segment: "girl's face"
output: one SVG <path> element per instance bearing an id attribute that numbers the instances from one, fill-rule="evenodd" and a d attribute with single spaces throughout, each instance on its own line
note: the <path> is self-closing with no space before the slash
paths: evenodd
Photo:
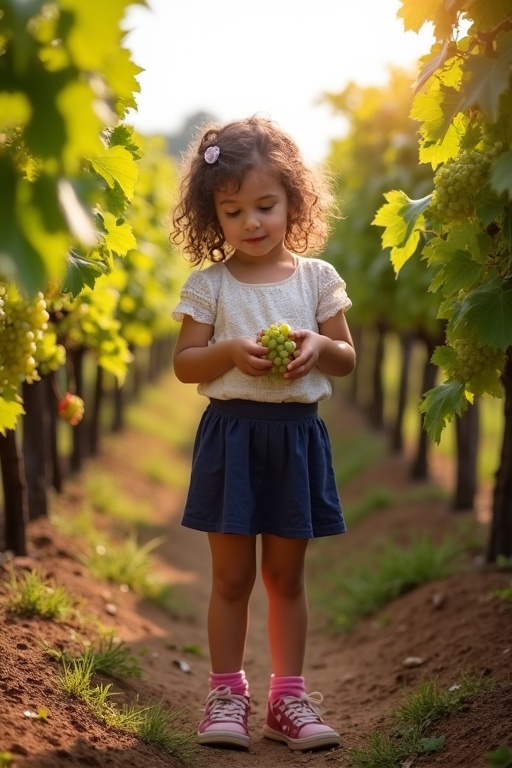
<path id="1" fill-rule="evenodd" d="M 285 188 L 271 173 L 264 169 L 252 169 L 247 173 L 239 190 L 228 187 L 214 192 L 214 203 L 217 216 L 227 242 L 238 252 L 258 261 L 282 254 L 287 226 L 288 202 Z"/>

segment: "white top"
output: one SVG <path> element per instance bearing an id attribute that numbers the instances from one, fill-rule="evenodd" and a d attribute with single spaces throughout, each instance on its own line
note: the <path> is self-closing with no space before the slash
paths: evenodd
<path id="1" fill-rule="evenodd" d="M 273 323 L 287 323 L 294 329 L 309 329 L 318 333 L 318 325 L 343 310 L 349 309 L 352 302 L 347 296 L 345 283 L 331 264 L 317 258 L 295 256 L 296 268 L 291 276 L 281 282 L 260 284 L 242 283 L 233 277 L 224 263 L 216 263 L 190 274 L 183 287 L 179 303 L 172 313 L 174 320 L 181 321 L 185 315 L 190 315 L 195 321 L 215 326 L 211 344 L 220 340 L 243 336 L 255 339 L 259 331 L 267 328 Z M 265 402 L 315 402 L 330 397 L 332 389 L 328 376 L 317 367 L 300 379 L 288 380 L 275 376 L 252 377 L 235 368 L 208 382 L 199 384 L 198 393 L 219 400 L 241 399 Z"/>

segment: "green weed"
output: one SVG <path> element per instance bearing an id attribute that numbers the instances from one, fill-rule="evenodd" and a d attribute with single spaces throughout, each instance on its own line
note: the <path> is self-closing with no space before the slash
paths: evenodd
<path id="1" fill-rule="evenodd" d="M 43 618 L 63 620 L 69 617 L 74 612 L 74 601 L 64 588 L 55 584 L 52 580 L 43 578 L 39 572 L 32 570 L 19 578 L 13 570 L 7 586 L 8 591 L 7 608 L 10 612 L 31 616 L 37 615 Z"/>
<path id="2" fill-rule="evenodd" d="M 376 730 L 367 735 L 360 744 L 348 751 L 355 768 L 397 768 L 409 758 L 443 749 L 445 742 L 444 736 L 432 735 L 432 727 L 445 717 L 459 714 L 463 711 L 468 699 L 494 686 L 493 681 L 465 675 L 460 684 L 448 690 L 439 688 L 437 681 L 422 681 L 417 690 L 405 695 L 403 704 L 397 709 L 393 716 L 395 727 L 389 735 Z"/>
<path id="3" fill-rule="evenodd" d="M 155 483 L 162 486 L 179 489 L 183 489 L 187 486 L 189 479 L 189 462 L 185 461 L 177 462 L 175 458 L 171 459 L 170 457 L 159 454 L 153 454 L 138 462 L 138 470 L 144 474 L 149 479 Z"/>
<path id="4" fill-rule="evenodd" d="M 89 472 L 85 477 L 85 488 L 87 496 L 91 505 L 101 512 L 110 517 L 143 527 L 149 523 L 151 513 L 151 509 L 148 503 L 136 500 L 126 495 L 112 476 L 96 468 L 93 472 Z"/>
<path id="5" fill-rule="evenodd" d="M 365 493 L 358 502 L 347 505 L 344 509 L 344 514 L 347 525 L 352 526 L 366 518 L 377 511 L 390 506 L 396 500 L 393 491 L 386 487 L 374 487 Z"/>
<path id="6" fill-rule="evenodd" d="M 139 661 L 131 652 L 128 646 L 122 641 L 116 641 L 111 637 L 107 639 L 101 639 L 97 646 L 89 645 L 81 656 L 73 657 L 68 653 L 50 648 L 47 653 L 70 665 L 74 661 L 78 661 L 82 668 L 91 670 L 91 674 L 100 673 L 121 681 L 129 679 L 141 678 L 142 670 Z"/>
<path id="7" fill-rule="evenodd" d="M 437 543 L 427 536 L 417 536 L 405 544 L 387 543 L 377 552 L 373 554 L 371 564 L 364 563 L 347 573 L 331 573 L 330 577 L 333 584 L 335 597 L 331 599 L 331 605 L 328 610 L 332 618 L 332 623 L 341 630 L 350 630 L 359 619 L 373 614 L 399 596 L 422 584 L 445 577 L 453 572 L 463 550 L 461 542 L 453 538 L 449 538 Z"/>
<path id="8" fill-rule="evenodd" d="M 181 713 L 170 711 L 161 702 L 143 709 L 144 716 L 137 728 L 137 733 L 141 739 L 147 743 L 158 747 L 171 754 L 177 755 L 188 761 L 194 753 L 195 733 L 184 733 L 177 728 L 177 721 Z"/>
<path id="9" fill-rule="evenodd" d="M 488 754 L 489 764 L 493 768 L 512 768 L 512 749 L 507 745 L 501 745 L 495 750 Z"/>
<path id="10" fill-rule="evenodd" d="M 149 554 L 164 541 L 164 537 L 157 537 L 139 547 L 136 536 L 132 534 L 127 538 L 119 542 L 109 542 L 105 545 L 97 545 L 88 556 L 81 558 L 96 578 L 109 582 L 128 586 L 134 592 L 151 598 L 159 588 L 152 576 L 152 566 Z"/>
<path id="11" fill-rule="evenodd" d="M 349 438 L 338 438 L 332 440 L 333 454 L 333 459 L 336 481 L 339 487 L 343 487 L 368 468 L 377 462 L 386 452 L 385 442 L 369 432 L 362 431 L 355 434 L 351 434 Z"/>
<path id="12" fill-rule="evenodd" d="M 68 661 L 63 660 L 63 670 L 58 676 L 58 683 L 65 692 L 84 701 L 99 719 L 111 727 L 128 731 L 137 735 L 143 740 L 179 757 L 183 762 L 187 761 L 193 752 L 192 741 L 193 735 L 181 733 L 175 726 L 180 713 L 167 710 L 163 704 L 149 705 L 135 704 L 118 709 L 115 705 L 115 698 L 118 694 L 112 690 L 112 685 L 93 684 L 96 660 L 92 654 Z"/>

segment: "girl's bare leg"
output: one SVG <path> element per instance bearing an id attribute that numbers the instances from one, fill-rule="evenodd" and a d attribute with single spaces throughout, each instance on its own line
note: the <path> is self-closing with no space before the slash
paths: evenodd
<path id="1" fill-rule="evenodd" d="M 227 673 L 242 670 L 247 636 L 249 617 L 248 606 L 256 575 L 256 537 L 231 534 L 208 533 L 212 559 L 212 587 L 208 615 L 208 632 L 212 671 L 216 673 Z"/>
<path id="2" fill-rule="evenodd" d="M 306 539 L 292 540 L 268 534 L 262 534 L 262 577 L 268 597 L 268 626 L 270 650 L 274 676 L 298 676 L 302 675 L 306 646 L 306 640 L 308 621 L 308 610 L 304 576 L 305 555 L 308 543 Z"/>

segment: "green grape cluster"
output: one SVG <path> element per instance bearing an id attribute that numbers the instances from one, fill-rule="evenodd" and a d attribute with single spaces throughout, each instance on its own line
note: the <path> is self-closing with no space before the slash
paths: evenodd
<path id="1" fill-rule="evenodd" d="M 273 366 L 269 373 L 274 376 L 282 376 L 286 371 L 296 349 L 296 343 L 288 337 L 292 329 L 286 322 L 279 324 L 271 324 L 268 329 L 262 330 L 258 336 L 259 343 L 268 348 L 268 352 L 264 357 L 269 360 L 273 360 Z"/>
<path id="2" fill-rule="evenodd" d="M 34 299 L 26 299 L 14 284 L 2 284 L 2 316 L 0 328 L 0 397 L 15 394 L 20 383 L 24 381 L 31 382 L 38 379 L 37 363 L 35 357 L 38 343 L 42 340 L 49 318 L 43 293 L 38 293 Z"/>
<path id="3" fill-rule="evenodd" d="M 475 201 L 478 194 L 487 182 L 491 163 L 501 151 L 502 145 L 498 143 L 491 148 L 484 152 L 476 150 L 464 150 L 455 158 L 448 161 L 438 169 L 434 177 L 434 190 L 432 202 L 444 222 L 454 222 L 466 220 L 475 216 Z"/>
<path id="4" fill-rule="evenodd" d="M 501 370 L 504 363 L 505 357 L 504 353 L 500 350 L 490 346 L 476 343 L 474 340 L 466 339 L 458 339 L 452 343 L 457 356 L 457 369 L 458 377 L 465 382 L 470 382 L 473 378 L 479 374 L 494 370 Z"/>

